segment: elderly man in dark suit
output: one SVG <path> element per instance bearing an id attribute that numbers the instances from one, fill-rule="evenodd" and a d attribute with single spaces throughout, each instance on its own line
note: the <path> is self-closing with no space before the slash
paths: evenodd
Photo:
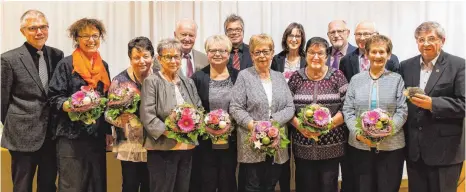
<path id="1" fill-rule="evenodd" d="M 232 43 L 233 48 L 230 54 L 230 60 L 227 66 L 231 66 L 238 70 L 242 70 L 252 66 L 252 61 L 249 48 L 249 45 L 243 42 L 244 34 L 244 24 L 243 19 L 239 16 L 234 14 L 230 14 L 226 19 L 224 23 L 224 27 L 225 33 L 229 38 Z"/>
<path id="2" fill-rule="evenodd" d="M 402 62 L 400 72 L 404 80 L 406 87 L 418 87 L 423 90 L 425 94 L 418 93 L 412 97 L 408 103 L 408 120 L 404 127 L 407 147 L 407 168 L 409 180 L 409 191 L 430 192 L 455 192 L 465 156 L 464 129 L 465 107 L 465 59 L 447 53 L 442 50 L 445 39 L 445 31 L 438 23 L 429 21 L 421 24 L 415 31 L 415 37 L 421 54 Z"/>
<path id="3" fill-rule="evenodd" d="M 342 20 L 332 20 L 328 25 L 328 30 L 327 34 L 330 42 L 333 45 L 329 48 L 331 49 L 331 54 L 326 64 L 327 66 L 332 67 L 336 69 L 339 69 L 339 64 L 341 59 L 346 55 L 356 50 L 357 48 L 349 43 L 348 39 L 350 32 L 351 31 L 347 28 L 346 21 Z"/>
<path id="4" fill-rule="evenodd" d="M 356 42 L 359 48 L 343 57 L 340 61 L 339 69 L 343 72 L 349 83 L 353 76 L 361 71 L 366 71 L 369 69 L 370 65 L 368 58 L 365 55 L 365 51 L 364 51 L 366 40 L 378 33 L 376 29 L 375 23 L 370 21 L 363 21 L 358 24 L 356 28 L 354 33 Z M 399 68 L 399 61 L 396 55 L 392 53 L 390 58 L 387 62 L 385 67 L 386 69 L 394 72 L 398 72 Z"/>
<path id="5" fill-rule="evenodd" d="M 55 48 L 45 46 L 48 36 L 48 22 L 45 16 L 42 12 L 35 10 L 29 10 L 22 15 L 21 20 L 21 26 L 20 30 L 27 40 L 23 45 L 17 48 L 1 54 L 1 119 L 4 124 L 4 128 L 3 135 L 1 139 L 1 146 L 8 149 L 11 155 L 11 165 L 13 184 L 13 190 L 16 192 L 32 192 L 32 182 L 37 166 L 38 168 L 38 180 L 37 191 L 56 191 L 55 183 L 57 172 L 55 150 L 55 144 L 52 140 L 52 135 L 50 127 L 49 108 L 46 104 L 48 98 L 46 92 L 49 80 L 57 64 L 63 57 L 63 52 Z"/>

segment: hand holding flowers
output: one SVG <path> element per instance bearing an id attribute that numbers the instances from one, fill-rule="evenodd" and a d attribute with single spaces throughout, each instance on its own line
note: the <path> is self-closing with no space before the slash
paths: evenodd
<path id="1" fill-rule="evenodd" d="M 75 93 L 63 103 L 63 108 L 65 112 L 68 112 L 68 115 L 71 121 L 80 121 L 87 125 L 95 124 L 95 120 L 99 118 L 103 112 L 107 99 L 105 98 L 101 98 L 98 92 L 97 92 L 88 86 L 82 86 L 80 91 L 78 91 Z"/>
<path id="2" fill-rule="evenodd" d="M 204 119 L 206 135 L 205 133 L 204 138 L 205 139 L 211 138 L 213 144 L 227 144 L 228 142 L 228 138 L 233 130 L 232 122 L 228 113 L 225 111 L 221 109 L 217 109 L 210 112 L 206 115 Z"/>
<path id="3" fill-rule="evenodd" d="M 298 118 L 299 124 L 298 129 L 302 134 L 308 138 L 318 141 L 318 137 L 321 135 L 326 134 L 333 128 L 333 120 L 330 113 L 329 109 L 321 106 L 317 104 L 313 104 L 305 107 L 301 109 L 301 110 L 298 114 Z"/>
<path id="4" fill-rule="evenodd" d="M 203 108 L 196 109 L 193 105 L 189 104 L 183 104 L 178 106 L 173 110 L 172 114 L 168 116 L 165 120 L 165 124 L 167 128 L 167 132 L 166 136 L 169 138 L 174 139 L 180 142 L 188 144 L 196 144 L 198 139 L 198 135 L 203 135 L 205 131 L 204 128 L 204 124 L 202 123 L 203 115 Z"/>
<path id="5" fill-rule="evenodd" d="M 249 142 L 254 149 L 262 153 L 264 153 L 270 156 L 275 156 L 278 149 L 282 148 L 286 148 L 290 142 L 287 138 L 285 132 L 285 128 L 280 126 L 278 122 L 262 121 L 258 121 L 254 123 L 254 127 L 249 134 Z"/>
<path id="6" fill-rule="evenodd" d="M 368 141 L 360 138 L 358 139 L 370 147 L 376 146 L 384 139 L 389 136 L 393 135 L 393 125 L 394 127 L 393 121 L 388 113 L 384 110 L 378 108 L 373 110 L 362 113 L 360 117 L 357 118 L 357 122 L 356 126 L 357 130 L 357 134 L 366 139 L 370 141 L 370 146 Z"/>

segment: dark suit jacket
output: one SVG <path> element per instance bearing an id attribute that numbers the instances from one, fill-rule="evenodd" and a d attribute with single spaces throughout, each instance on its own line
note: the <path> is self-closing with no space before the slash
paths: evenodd
<path id="1" fill-rule="evenodd" d="M 346 54 L 345 56 L 350 54 L 356 50 L 358 48 L 354 46 L 349 43 L 348 42 L 348 46 L 347 49 Z M 326 64 L 327 66 L 331 66 L 330 61 L 330 56 L 327 60 Z M 329 47 L 330 50 L 334 49 L 333 48 L 333 46 Z M 341 59 L 340 60 L 341 62 Z"/>
<path id="2" fill-rule="evenodd" d="M 242 55 L 240 59 L 240 70 L 242 70 L 252 66 L 252 59 L 250 53 L 249 45 L 243 43 L 243 51 Z M 229 63 L 227 65 L 232 67 L 232 57 L 230 57 Z"/>
<path id="3" fill-rule="evenodd" d="M 284 73 L 284 69 L 285 63 L 286 55 L 285 51 L 281 51 L 280 53 L 274 56 L 272 60 L 271 69 L 280 72 Z M 300 68 L 304 68 L 306 66 L 306 62 L 305 57 L 301 57 L 300 60 Z"/>
<path id="4" fill-rule="evenodd" d="M 3 135 L 1 139 L 1 146 L 13 151 L 30 152 L 37 151 L 43 144 L 49 124 L 49 108 L 47 104 L 47 99 L 46 91 L 43 87 L 36 67 L 32 58 L 25 45 L 1 54 L 1 119 L 4 124 Z M 57 64 L 63 57 L 63 52 L 55 48 L 45 46 L 48 60 L 49 80 L 51 79 L 54 70 Z"/>
<path id="5" fill-rule="evenodd" d="M 350 82 L 350 79 L 356 74 L 360 72 L 359 69 L 359 49 L 356 49 L 356 50 L 349 54 L 348 54 L 341 59 L 340 62 L 339 68 L 344 74 L 347 79 L 348 82 Z M 385 66 L 386 69 L 398 73 L 399 71 L 400 66 L 399 61 L 396 55 L 392 54 L 390 58 L 387 62 Z"/>
<path id="6" fill-rule="evenodd" d="M 432 98 L 432 111 L 422 109 L 417 107 L 408 101 L 408 119 L 404 127 L 409 159 L 416 162 L 420 157 L 428 165 L 446 165 L 459 163 L 465 160 L 464 152 L 465 148 L 464 137 L 464 130 L 463 121 L 465 117 L 465 60 L 456 56 L 451 55 L 442 51 L 439 55 L 425 89 L 426 94 Z M 401 62 L 400 73 L 405 81 L 405 87 L 418 87 L 420 84 L 420 55 Z"/>

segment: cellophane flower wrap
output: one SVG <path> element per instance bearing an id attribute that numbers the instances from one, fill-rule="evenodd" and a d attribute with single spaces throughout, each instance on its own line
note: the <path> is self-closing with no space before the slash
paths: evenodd
<path id="1" fill-rule="evenodd" d="M 110 88 L 108 96 L 107 108 L 105 114 L 106 121 L 122 130 L 116 130 L 117 133 L 123 133 L 126 140 L 124 141 L 115 141 L 112 151 L 118 153 L 118 159 L 127 161 L 138 162 L 146 162 L 146 150 L 142 147 L 143 126 L 140 119 L 136 113 L 140 102 L 140 92 L 134 83 L 127 82 L 121 83 L 115 82 Z"/>
<path id="2" fill-rule="evenodd" d="M 82 86 L 80 91 L 78 91 L 71 96 L 64 104 L 71 111 L 67 113 L 71 121 L 80 121 L 87 125 L 95 124 L 97 119 L 101 116 L 104 111 L 107 100 L 106 98 L 100 96 L 98 92 L 88 86 Z"/>
<path id="3" fill-rule="evenodd" d="M 298 117 L 300 124 L 301 128 L 303 128 L 311 132 L 320 133 L 320 135 L 324 135 L 328 133 L 332 127 L 333 126 L 332 117 L 329 109 L 325 107 L 321 106 L 317 104 L 311 104 L 313 105 L 308 105 L 301 109 L 299 113 L 298 112 Z M 316 141 L 318 141 L 319 140 L 317 136 L 310 138 Z"/>
<path id="4" fill-rule="evenodd" d="M 259 121 L 255 123 L 253 130 L 249 134 L 249 142 L 253 149 L 270 156 L 275 156 L 279 148 L 285 149 L 290 142 L 287 137 L 285 132 L 285 128 L 280 126 L 279 122 L 272 121 L 274 122 L 266 121 Z"/>
<path id="5" fill-rule="evenodd" d="M 205 127 L 205 133 L 207 134 L 204 134 L 203 138 L 206 139 L 210 138 L 214 144 L 219 143 L 224 143 L 228 141 L 228 138 L 231 134 L 233 130 L 233 123 L 231 119 L 229 114 L 225 111 L 221 109 L 217 109 L 212 111 L 205 115 L 204 121 Z"/>
<path id="6" fill-rule="evenodd" d="M 185 103 L 176 107 L 172 112 L 172 114 L 168 116 L 165 120 L 165 124 L 167 128 L 168 133 L 167 137 L 183 143 L 190 144 L 197 144 L 198 136 L 203 135 L 205 131 L 203 121 L 203 112 L 204 112 L 202 108 L 197 108 L 190 104 Z"/>
<path id="7" fill-rule="evenodd" d="M 364 112 L 357 118 L 357 122 L 356 126 L 357 130 L 357 134 L 359 134 L 370 140 L 372 144 L 377 145 L 386 138 L 394 134 L 394 124 L 392 119 L 389 113 L 382 109 L 378 108 L 376 109 Z"/>

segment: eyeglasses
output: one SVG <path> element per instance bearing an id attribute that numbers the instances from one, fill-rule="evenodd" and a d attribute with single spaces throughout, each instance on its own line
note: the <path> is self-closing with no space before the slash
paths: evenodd
<path id="1" fill-rule="evenodd" d="M 363 37 L 367 38 L 373 35 L 375 33 L 371 33 L 366 32 L 362 33 L 357 33 L 353 34 L 356 36 L 354 37 L 360 37 L 365 36 Z"/>
<path id="2" fill-rule="evenodd" d="M 37 32 L 38 28 L 39 29 L 42 31 L 48 31 L 49 26 L 47 25 L 43 25 L 39 26 L 35 26 L 25 27 L 28 31 L 33 32 Z"/>
<path id="3" fill-rule="evenodd" d="M 83 40 L 85 41 L 89 41 L 91 37 L 93 40 L 99 40 L 101 36 L 99 33 L 99 35 L 97 34 L 93 34 L 95 35 L 87 36 L 89 35 L 81 36 L 77 36 L 79 37 Z"/>
<path id="4" fill-rule="evenodd" d="M 214 49 L 210 49 L 209 48 L 208 53 L 215 55 L 217 53 L 221 54 L 222 55 L 227 53 L 227 50 Z"/>
<path id="5" fill-rule="evenodd" d="M 324 57 L 326 54 L 325 52 L 307 52 L 307 55 L 311 56 L 309 57 L 314 57 L 316 55 L 320 58 Z"/>
<path id="6" fill-rule="evenodd" d="M 261 53 L 265 56 L 269 56 L 272 52 L 272 50 L 263 50 L 261 51 L 254 51 L 253 54 L 255 56 L 260 56 L 261 54 Z"/>
<path id="7" fill-rule="evenodd" d="M 429 36 L 431 37 L 426 38 L 428 39 L 421 37 L 422 38 L 417 38 L 416 40 L 418 44 L 424 44 L 426 41 L 428 44 L 432 44 L 438 41 L 439 39 L 435 37 Z"/>
<path id="8" fill-rule="evenodd" d="M 336 34 L 341 35 L 347 31 L 348 30 L 345 29 L 341 30 L 337 30 L 329 31 L 327 34 L 330 36 L 335 36 Z"/>
<path id="9" fill-rule="evenodd" d="M 174 58 L 176 62 L 177 61 L 181 60 L 181 56 L 179 55 L 162 55 L 161 57 L 164 61 L 169 62 L 173 60 Z"/>
<path id="10" fill-rule="evenodd" d="M 302 36 L 300 35 L 293 35 L 291 34 L 286 37 L 290 39 L 296 38 L 297 40 L 301 40 Z"/>
<path id="11" fill-rule="evenodd" d="M 226 30 L 227 34 L 240 33 L 244 30 L 241 28 L 230 28 Z"/>

